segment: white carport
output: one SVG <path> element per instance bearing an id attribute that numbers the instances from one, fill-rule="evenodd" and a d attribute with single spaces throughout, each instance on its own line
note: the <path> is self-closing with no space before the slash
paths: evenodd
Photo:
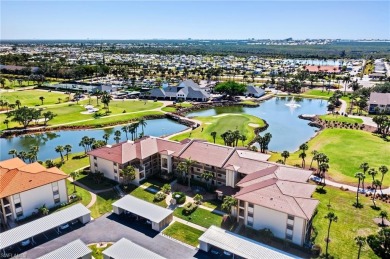
<path id="1" fill-rule="evenodd" d="M 61 258 L 72 259 L 91 259 L 92 257 L 92 250 L 85 244 L 79 239 L 78 239 L 74 241 L 53 251 L 38 258 L 39 259 L 57 259 Z"/>
<path id="2" fill-rule="evenodd" d="M 121 259 L 126 258 L 149 259 L 163 259 L 165 258 L 145 248 L 134 243 L 127 239 L 123 238 L 122 238 L 110 247 L 106 249 L 102 252 L 104 257 L 104 259 Z"/>
<path id="3" fill-rule="evenodd" d="M 0 250 L 4 249 L 8 247 L 30 238 L 33 244 L 35 243 L 34 236 L 41 234 L 49 230 L 55 229 L 60 235 L 59 226 L 70 222 L 77 219 L 82 223 L 85 224 L 90 221 L 91 218 L 89 209 L 88 209 L 80 203 L 73 206 L 35 220 L 33 221 L 6 231 L 0 234 Z"/>
<path id="4" fill-rule="evenodd" d="M 131 195 L 127 195 L 112 204 L 114 213 L 119 215 L 126 211 L 151 221 L 152 223 L 152 229 L 157 230 L 155 231 L 160 231 L 168 225 L 173 219 L 173 211 L 153 204 L 137 198 Z"/>
<path id="5" fill-rule="evenodd" d="M 215 226 L 212 226 L 198 239 L 200 244 L 200 249 L 207 252 L 213 247 L 215 247 L 231 253 L 233 257 L 238 256 L 244 258 L 252 259 L 265 258 L 276 258 L 280 259 L 295 258 L 299 258 L 295 256 L 274 248 L 258 242 L 256 242 L 250 239 L 220 228 Z"/>

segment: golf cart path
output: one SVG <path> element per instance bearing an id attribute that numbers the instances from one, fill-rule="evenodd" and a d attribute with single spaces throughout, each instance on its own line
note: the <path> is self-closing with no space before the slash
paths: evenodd
<path id="1" fill-rule="evenodd" d="M 353 118 L 357 118 L 362 119 L 364 125 L 371 126 L 376 128 L 377 126 L 377 125 L 373 120 L 371 117 L 365 116 L 348 115 L 348 117 Z M 342 102 L 340 109 L 339 108 L 339 113 L 343 113 L 346 114 L 347 106 L 347 102 L 345 100 L 341 100 L 340 98 L 341 104 Z"/>

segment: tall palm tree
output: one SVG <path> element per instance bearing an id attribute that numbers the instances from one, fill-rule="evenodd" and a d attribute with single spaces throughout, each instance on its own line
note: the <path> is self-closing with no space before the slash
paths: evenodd
<path id="1" fill-rule="evenodd" d="M 43 104 L 43 100 L 44 102 L 45 97 L 41 96 L 39 98 L 41 101 L 42 106 Z"/>
<path id="2" fill-rule="evenodd" d="M 136 171 L 134 167 L 130 165 L 127 166 L 121 170 L 121 175 L 122 173 L 123 180 L 122 180 L 124 185 L 127 185 L 132 181 L 136 178 L 135 177 Z"/>
<path id="3" fill-rule="evenodd" d="M 312 168 L 313 161 L 316 160 L 316 155 L 317 157 L 318 151 L 317 150 L 313 150 L 311 153 L 313 156 L 310 164 L 310 168 Z"/>
<path id="4" fill-rule="evenodd" d="M 3 122 L 3 124 L 5 124 L 8 130 L 9 126 L 9 122 L 11 122 L 7 119 L 6 118 Z"/>
<path id="5" fill-rule="evenodd" d="M 388 172 L 388 168 L 384 165 L 383 165 L 379 167 L 379 172 L 382 174 L 381 181 L 383 184 L 384 175 Z"/>
<path id="6" fill-rule="evenodd" d="M 102 91 L 98 90 L 96 90 L 94 94 L 95 94 L 97 102 L 97 106 L 99 106 L 99 100 L 103 93 Z"/>
<path id="7" fill-rule="evenodd" d="M 128 129 L 129 129 L 127 125 L 123 126 L 121 129 L 124 133 L 125 132 L 126 139 L 128 140 Z"/>
<path id="8" fill-rule="evenodd" d="M 75 182 L 77 177 L 79 177 L 79 173 L 78 171 L 74 171 L 69 174 L 73 181 L 72 182 L 74 186 L 74 194 L 76 191 L 76 186 Z"/>
<path id="9" fill-rule="evenodd" d="M 214 173 L 213 173 L 209 171 L 204 171 L 201 175 L 202 178 L 206 181 L 208 189 L 209 187 L 210 179 L 211 181 L 214 177 Z"/>
<path id="10" fill-rule="evenodd" d="M 58 145 L 55 149 L 55 152 L 59 153 L 61 157 L 61 161 L 63 162 L 64 160 L 62 151 L 63 153 L 64 151 L 64 147 L 62 145 Z"/>
<path id="11" fill-rule="evenodd" d="M 8 154 L 11 155 L 12 155 L 13 158 L 17 156 L 18 152 L 16 151 L 18 150 L 13 149 L 9 150 Z"/>
<path id="12" fill-rule="evenodd" d="M 343 78 L 343 82 L 345 87 L 344 92 L 344 96 L 346 93 L 347 84 L 351 82 L 351 78 L 349 74 L 347 75 Z"/>
<path id="13" fill-rule="evenodd" d="M 329 169 L 329 164 L 327 163 L 321 163 L 319 167 L 320 173 L 321 173 L 321 177 L 323 180 L 323 189 L 325 185 L 326 174 L 325 176 L 327 170 Z"/>
<path id="14" fill-rule="evenodd" d="M 15 106 L 16 104 L 18 108 L 19 109 L 21 105 L 21 101 L 20 100 L 16 100 L 15 102 Z"/>
<path id="15" fill-rule="evenodd" d="M 388 219 L 388 215 L 387 211 L 382 210 L 379 215 L 381 217 L 382 223 L 381 222 L 382 226 L 383 227 L 385 226 L 384 219 Z"/>
<path id="16" fill-rule="evenodd" d="M 37 155 L 38 155 L 39 150 L 39 146 L 31 146 L 30 148 L 30 152 L 33 157 L 33 160 L 37 161 L 38 159 Z"/>
<path id="17" fill-rule="evenodd" d="M 213 137 L 214 145 L 216 141 L 216 138 L 217 132 L 214 131 L 209 134 Z"/>
<path id="18" fill-rule="evenodd" d="M 337 222 L 338 218 L 336 214 L 332 212 L 328 212 L 328 213 L 325 217 L 327 220 L 328 218 L 329 223 L 328 227 L 326 243 L 326 251 L 325 255 L 327 259 L 328 255 L 328 251 L 330 232 L 332 222 Z"/>
<path id="19" fill-rule="evenodd" d="M 358 180 L 358 186 L 356 196 L 356 207 L 360 206 L 359 205 L 359 193 L 360 185 L 361 181 L 365 178 L 365 176 L 362 172 L 358 172 L 355 174 L 355 178 L 359 179 Z"/>
<path id="20" fill-rule="evenodd" d="M 374 208 L 378 208 L 376 207 L 376 203 L 375 201 L 377 188 L 381 186 L 381 182 L 378 180 L 374 180 L 372 184 L 374 188 L 373 198 L 372 198 L 374 206 Z"/>
<path id="21" fill-rule="evenodd" d="M 103 136 L 104 141 L 105 139 L 105 143 L 107 146 L 108 141 L 110 137 L 111 136 L 107 133 L 106 132 Z"/>
<path id="22" fill-rule="evenodd" d="M 242 145 L 245 146 L 245 142 L 247 139 L 246 135 L 244 134 L 243 133 L 240 137 L 241 142 L 242 140 Z"/>
<path id="23" fill-rule="evenodd" d="M 374 181 L 375 180 L 375 176 L 379 173 L 378 172 L 376 169 L 372 168 L 371 167 L 368 171 L 368 174 L 372 176 L 372 180 Z"/>
<path id="24" fill-rule="evenodd" d="M 109 93 L 105 92 L 104 92 L 101 98 L 101 102 L 107 107 L 107 112 L 109 112 L 109 104 L 112 99 L 112 97 Z"/>
<path id="25" fill-rule="evenodd" d="M 357 236 L 356 238 L 355 236 L 355 241 L 359 248 L 358 251 L 358 257 L 356 258 L 360 259 L 361 250 L 364 245 L 365 245 L 366 241 L 366 237 L 361 236 Z"/>
<path id="26" fill-rule="evenodd" d="M 139 121 L 139 124 L 142 128 L 142 135 L 144 135 L 144 127 L 145 129 L 147 125 L 147 121 L 143 118 L 142 117 Z"/>
<path id="27" fill-rule="evenodd" d="M 70 158 L 68 157 L 70 152 L 72 151 L 72 146 L 68 144 L 64 146 L 64 149 L 66 153 L 67 160 Z"/>
<path id="28" fill-rule="evenodd" d="M 118 130 L 114 132 L 114 137 L 115 135 L 114 140 L 117 142 L 115 143 L 119 143 L 121 135 L 121 132 Z"/>
<path id="29" fill-rule="evenodd" d="M 283 162 L 285 165 L 286 162 L 286 160 L 290 155 L 291 154 L 287 151 L 283 151 L 281 154 L 281 155 L 284 159 Z"/>
<path id="30" fill-rule="evenodd" d="M 190 187 L 190 182 L 192 174 L 192 166 L 197 162 L 193 160 L 192 161 L 191 157 L 187 159 L 186 158 L 184 162 L 186 167 L 186 171 L 188 179 L 188 187 Z"/>
<path id="31" fill-rule="evenodd" d="M 307 156 L 305 152 L 303 152 L 299 154 L 299 158 L 303 159 L 302 160 L 302 168 L 305 168 L 305 160 L 306 156 Z"/>
<path id="32" fill-rule="evenodd" d="M 363 162 L 360 166 L 359 168 L 363 170 L 363 171 L 364 176 L 369 168 L 369 164 L 367 162 Z M 364 184 L 364 177 L 362 183 L 363 190 L 365 189 Z"/>

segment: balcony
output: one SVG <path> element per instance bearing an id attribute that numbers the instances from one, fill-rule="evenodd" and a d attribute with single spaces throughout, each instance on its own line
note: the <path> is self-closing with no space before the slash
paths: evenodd
<path id="1" fill-rule="evenodd" d="M 10 206 L 10 203 L 7 198 L 4 198 L 3 201 L 4 207 Z"/>
<path id="2" fill-rule="evenodd" d="M 239 201 L 239 207 L 241 208 L 245 208 L 245 202 L 243 201 Z"/>
<path id="3" fill-rule="evenodd" d="M 12 211 L 11 211 L 10 207 L 6 207 L 5 210 L 6 217 L 7 216 L 12 215 Z"/>

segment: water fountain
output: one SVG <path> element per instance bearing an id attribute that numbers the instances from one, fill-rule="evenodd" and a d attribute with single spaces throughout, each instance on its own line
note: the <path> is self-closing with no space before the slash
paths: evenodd
<path id="1" fill-rule="evenodd" d="M 293 97 L 290 102 L 286 103 L 285 105 L 291 108 L 297 108 L 301 106 L 302 105 L 297 104 L 294 99 L 294 97 Z"/>

